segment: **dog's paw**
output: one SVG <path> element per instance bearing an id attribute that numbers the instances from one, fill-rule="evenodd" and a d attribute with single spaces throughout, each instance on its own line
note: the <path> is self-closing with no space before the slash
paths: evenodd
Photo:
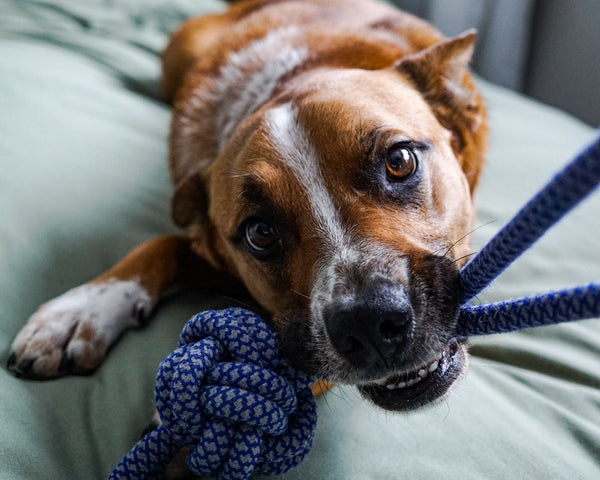
<path id="1" fill-rule="evenodd" d="M 155 302 L 137 282 L 112 280 L 108 282 L 86 284 L 68 291 L 42 305 L 18 334 L 13 342 L 8 362 L 8 368 L 19 376 L 34 378 L 52 378 L 71 373 L 81 374 L 90 372 L 97 368 L 103 360 L 109 347 L 125 329 L 141 325 L 152 309 Z"/>

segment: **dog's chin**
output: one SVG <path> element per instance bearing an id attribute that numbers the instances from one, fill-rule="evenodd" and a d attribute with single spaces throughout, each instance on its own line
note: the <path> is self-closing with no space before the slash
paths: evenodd
<path id="1" fill-rule="evenodd" d="M 467 355 L 465 343 L 453 338 L 446 345 L 444 349 L 436 359 L 425 365 L 413 371 L 400 374 L 393 374 L 369 384 L 360 385 L 358 388 L 361 394 L 379 407 L 392 411 L 411 411 L 431 404 L 441 399 L 460 376 L 467 366 Z"/>

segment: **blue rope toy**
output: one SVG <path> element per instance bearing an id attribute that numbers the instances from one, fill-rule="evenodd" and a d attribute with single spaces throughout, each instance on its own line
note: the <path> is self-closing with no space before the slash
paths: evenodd
<path id="1" fill-rule="evenodd" d="M 142 438 L 114 469 L 108 480 L 162 478 L 165 466 L 182 446 L 192 448 L 186 462 L 196 475 L 216 475 L 219 480 L 245 480 L 253 474 L 281 474 L 300 463 L 311 448 L 317 420 L 316 403 L 310 387 L 312 379 L 291 367 L 278 357 L 277 337 L 258 316 L 242 309 L 229 309 L 218 312 L 209 311 L 198 314 L 185 325 L 179 340 L 179 347 L 160 364 L 155 385 L 155 402 L 163 424 Z M 462 307 L 459 315 L 457 336 L 486 335 L 600 316 L 600 283 L 484 305 L 472 306 L 468 303 L 546 231 L 592 191 L 600 182 L 600 138 L 598 138 L 528 203 L 518 213 L 460 272 L 463 291 Z"/>
<path id="2" fill-rule="evenodd" d="M 155 384 L 155 403 L 163 424 L 142 438 L 114 469 L 108 480 L 163 478 L 164 468 L 182 446 L 193 448 L 187 458 L 188 467 L 197 475 L 216 475 L 219 480 L 247 479 L 252 473 L 281 474 L 300 463 L 311 448 L 317 420 L 316 402 L 310 386 L 312 379 L 303 373 L 290 367 L 278 354 L 277 337 L 259 317 L 246 310 L 232 308 L 222 311 L 204 311 L 188 321 L 179 337 L 179 347 L 160 363 Z"/>

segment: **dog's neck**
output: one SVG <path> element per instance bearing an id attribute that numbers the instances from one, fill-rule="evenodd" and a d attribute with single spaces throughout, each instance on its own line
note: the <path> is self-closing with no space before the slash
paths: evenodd
<path id="1" fill-rule="evenodd" d="M 231 54 L 221 69 L 215 81 L 216 88 L 214 101 L 218 106 L 215 124 L 215 136 L 219 152 L 240 123 L 271 98 L 281 78 L 288 74 L 306 60 L 309 54 L 309 49 L 305 46 L 298 46 L 298 36 L 296 27 L 285 27 L 274 30 L 263 38 L 252 42 L 246 47 Z"/>

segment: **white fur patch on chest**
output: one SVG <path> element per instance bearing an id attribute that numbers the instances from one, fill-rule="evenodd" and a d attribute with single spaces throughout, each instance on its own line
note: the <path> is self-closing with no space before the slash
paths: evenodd
<path id="1" fill-rule="evenodd" d="M 270 98 L 280 78 L 302 63 L 308 56 L 308 47 L 294 45 L 298 35 L 296 27 L 287 27 L 274 30 L 261 39 L 253 42 L 246 48 L 231 54 L 226 63 L 221 69 L 217 83 L 218 88 L 216 98 L 219 103 L 217 125 L 217 132 L 219 143 L 219 150 L 221 150 L 237 126 L 247 117 Z"/>

